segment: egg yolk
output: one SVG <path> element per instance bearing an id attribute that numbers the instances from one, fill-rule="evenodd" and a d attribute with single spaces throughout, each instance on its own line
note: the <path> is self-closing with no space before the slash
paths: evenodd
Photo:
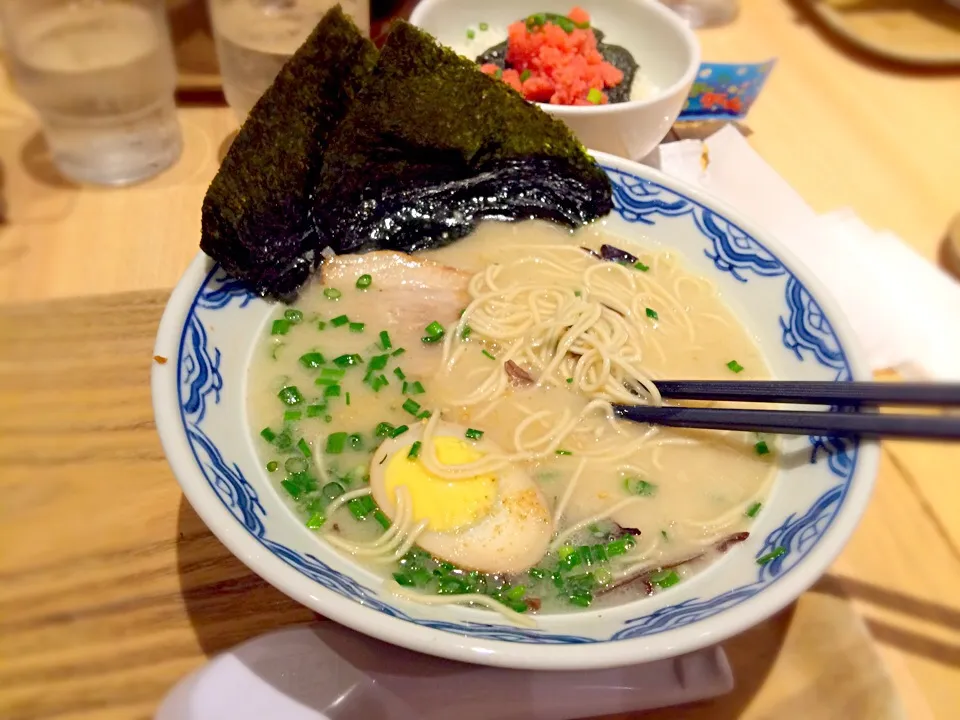
<path id="1" fill-rule="evenodd" d="M 384 487 L 389 497 L 395 497 L 396 488 L 406 486 L 412 502 L 414 523 L 428 520 L 428 529 L 437 532 L 448 532 L 474 523 L 489 513 L 497 495 L 496 475 L 484 475 L 456 480 L 447 480 L 430 473 L 419 459 L 412 460 L 407 457 L 410 445 L 393 454 L 384 472 Z M 481 459 L 484 455 L 464 441 L 457 438 L 437 437 L 433 441 L 438 461 L 442 464 L 452 466 L 465 464 Z"/>

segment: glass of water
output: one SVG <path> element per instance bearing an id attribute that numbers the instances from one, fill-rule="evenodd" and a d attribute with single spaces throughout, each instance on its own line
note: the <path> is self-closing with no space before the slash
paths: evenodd
<path id="1" fill-rule="evenodd" d="M 209 8 L 226 99 L 241 123 L 262 94 L 270 85 L 284 64 L 309 35 L 326 11 L 337 4 L 338 0 L 209 0 Z M 369 33 L 369 0 L 339 0 L 342 7 L 364 33 Z"/>
<path id="2" fill-rule="evenodd" d="M 0 14 L 10 68 L 19 91 L 36 109 L 55 164 L 65 176 L 75 181 L 109 185 L 123 185 L 151 177 L 174 163 L 181 153 L 182 141 L 174 100 L 176 73 L 163 0 L 2 0 Z"/>

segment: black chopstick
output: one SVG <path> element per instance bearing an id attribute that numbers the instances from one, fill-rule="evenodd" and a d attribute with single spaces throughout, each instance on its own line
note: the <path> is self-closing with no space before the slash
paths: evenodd
<path id="1" fill-rule="evenodd" d="M 960 439 L 960 416 L 922 416 L 883 414 L 872 412 L 821 412 L 675 407 L 634 406 L 614 405 L 615 410 L 623 417 L 639 422 L 678 427 L 809 435 L 864 436 L 949 440 Z"/>
<path id="2" fill-rule="evenodd" d="M 782 381 L 657 381 L 656 386 L 665 399 L 792 403 L 854 406 L 867 405 L 954 406 L 960 406 L 960 384 L 938 383 L 823 382 Z"/>

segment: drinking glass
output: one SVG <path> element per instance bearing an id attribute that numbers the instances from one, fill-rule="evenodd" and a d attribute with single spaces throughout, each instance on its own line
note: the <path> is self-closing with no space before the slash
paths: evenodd
<path id="1" fill-rule="evenodd" d="M 209 0 L 210 14 L 226 100 L 241 123 L 262 94 L 270 85 L 284 64 L 309 35 L 326 11 L 337 4 L 338 0 Z M 343 9 L 364 33 L 369 33 L 369 0 L 339 0 Z"/>
<path id="2" fill-rule="evenodd" d="M 174 101 L 176 71 L 166 19 L 164 0 L 3 0 L 0 4 L 0 21 L 12 76 L 20 92 L 37 111 L 55 165 L 67 177 L 75 181 L 109 185 L 123 185 L 153 176 L 174 163 L 181 153 L 182 139 Z"/>

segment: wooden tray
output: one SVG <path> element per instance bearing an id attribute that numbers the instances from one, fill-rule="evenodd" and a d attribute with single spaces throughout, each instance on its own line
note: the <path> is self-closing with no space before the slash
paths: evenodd
<path id="1" fill-rule="evenodd" d="M 864 51 L 897 62 L 926 67 L 960 67 L 960 8 L 951 6 L 946 0 L 801 0 L 828 28 Z"/>
<path id="2" fill-rule="evenodd" d="M 149 383 L 154 337 L 168 292 L 140 292 L 102 297 L 0 307 L 0 556 L 0 592 L 4 652 L 0 653 L 0 717 L 75 720 L 123 720 L 152 717 L 157 704 L 174 683 L 214 654 L 271 629 L 314 621 L 316 616 L 254 575 L 215 539 L 184 498 L 165 460 L 154 426 Z M 827 576 L 790 608 L 724 644 L 738 685 L 732 694 L 708 703 L 644 714 L 644 720 L 763 720 L 785 718 L 898 720 L 904 716 L 899 699 L 862 618 L 853 609 L 840 580 Z"/>

